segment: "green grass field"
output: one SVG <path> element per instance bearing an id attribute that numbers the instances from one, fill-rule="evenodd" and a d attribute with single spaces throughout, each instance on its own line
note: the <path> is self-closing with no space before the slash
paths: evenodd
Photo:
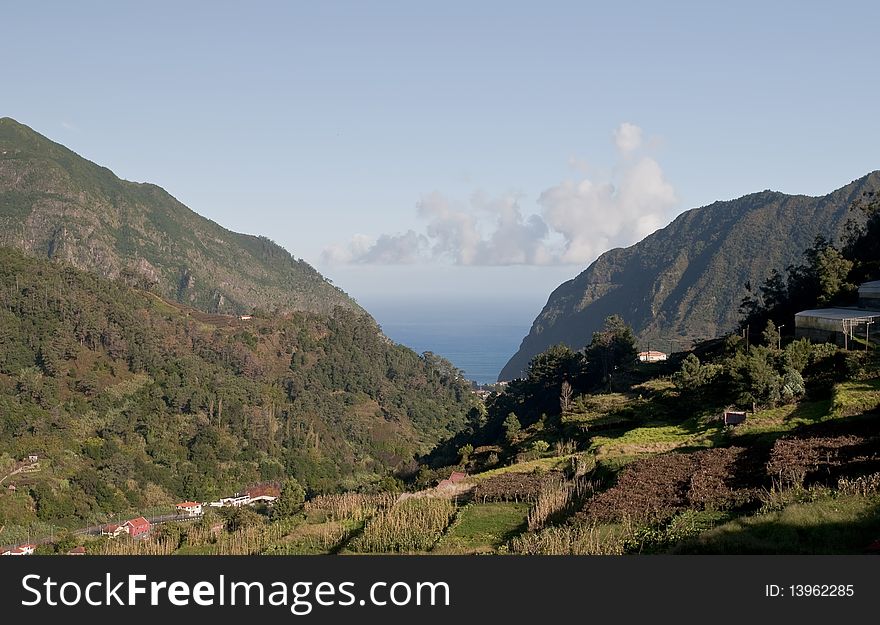
<path id="1" fill-rule="evenodd" d="M 880 496 L 832 496 L 813 501 L 791 504 L 780 510 L 735 519 L 705 532 L 693 539 L 680 544 L 673 552 L 680 553 L 745 554 L 818 554 L 863 553 L 872 542 L 880 539 Z"/>
<path id="2" fill-rule="evenodd" d="M 434 549 L 432 553 L 449 554 L 461 554 L 492 553 L 511 538 L 526 529 L 526 519 L 529 509 L 529 504 L 507 502 L 503 503 L 471 504 L 461 509 L 455 522 Z"/>

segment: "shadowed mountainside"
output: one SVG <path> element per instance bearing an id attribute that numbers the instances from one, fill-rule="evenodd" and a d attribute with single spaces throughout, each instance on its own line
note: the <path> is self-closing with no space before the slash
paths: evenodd
<path id="1" fill-rule="evenodd" d="M 509 380 L 521 376 L 532 358 L 554 344 L 563 343 L 577 349 L 584 347 L 609 314 L 619 314 L 634 328 L 644 348 L 668 350 L 687 345 L 690 340 L 717 336 L 735 328 L 740 316 L 738 309 L 749 281 L 756 287 L 775 269 L 783 270 L 798 259 L 818 234 L 834 239 L 843 234 L 847 219 L 859 217 L 848 209 L 866 191 L 880 189 L 880 172 L 873 172 L 825 196 L 813 197 L 765 191 L 687 211 L 669 225 L 630 247 L 607 251 L 575 278 L 559 286 L 552 294 L 517 351 L 501 372 L 499 380 Z"/>

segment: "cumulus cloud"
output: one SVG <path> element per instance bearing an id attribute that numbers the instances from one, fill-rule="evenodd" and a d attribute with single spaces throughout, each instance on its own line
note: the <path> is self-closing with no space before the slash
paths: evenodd
<path id="1" fill-rule="evenodd" d="M 626 122 L 622 122 L 614 132 L 615 144 L 620 152 L 624 154 L 630 153 L 641 147 L 642 141 L 642 130 L 639 126 Z"/>
<path id="2" fill-rule="evenodd" d="M 586 178 L 576 181 L 565 181 L 544 191 L 538 198 L 544 220 L 552 230 L 561 234 L 565 242 L 560 258 L 562 263 L 581 263 L 588 262 L 612 247 L 631 244 L 661 227 L 668 217 L 668 212 L 677 202 L 674 189 L 665 179 L 658 163 L 650 157 L 644 157 L 623 169 L 618 183 L 592 181 Z"/>
<path id="3" fill-rule="evenodd" d="M 408 264 L 420 262 L 450 262 L 460 265 L 535 265 L 588 263 L 610 248 L 634 243 L 665 224 L 677 200 L 673 186 L 666 180 L 658 162 L 642 152 L 642 129 L 632 123 L 622 123 L 614 133 L 614 140 L 622 159 L 609 179 L 590 179 L 578 160 L 580 177 L 574 180 L 566 180 L 543 191 L 537 198 L 536 212 L 526 213 L 521 206 L 522 196 L 514 194 L 494 198 L 477 191 L 467 202 L 457 202 L 436 191 L 423 197 L 416 204 L 417 216 L 425 222 L 423 233 L 409 230 L 401 234 L 383 234 L 375 238 L 357 234 L 346 244 L 326 248 L 322 257 L 326 263 Z"/>

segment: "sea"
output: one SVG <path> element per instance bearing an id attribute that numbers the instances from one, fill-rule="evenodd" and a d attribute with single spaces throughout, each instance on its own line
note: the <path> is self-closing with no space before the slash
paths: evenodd
<path id="1" fill-rule="evenodd" d="M 494 384 L 504 366 L 518 349 L 538 311 L 532 306 L 503 305 L 493 309 L 488 306 L 451 305 L 447 306 L 426 306 L 422 303 L 399 303 L 395 305 L 374 304 L 368 308 L 387 336 L 396 342 L 407 346 L 419 353 L 430 351 L 447 359 L 463 372 L 466 378 L 479 384 Z"/>

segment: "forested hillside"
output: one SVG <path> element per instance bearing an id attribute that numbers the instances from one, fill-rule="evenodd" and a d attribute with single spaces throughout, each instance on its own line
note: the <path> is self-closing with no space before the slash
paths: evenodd
<path id="1" fill-rule="evenodd" d="M 0 250 L 0 478 L 20 459 L 34 452 L 40 456 L 41 472 L 16 477 L 17 493 L 1 495 L 0 524 L 25 524 L 37 519 L 75 524 L 82 519 L 172 503 L 185 497 L 203 501 L 258 481 L 295 477 L 312 492 L 377 487 L 396 468 L 463 426 L 471 401 L 468 387 L 449 363 L 435 356 L 420 357 L 407 348 L 391 343 L 368 316 L 340 307 L 327 316 L 302 313 L 249 319 L 203 313 L 162 299 L 153 294 L 83 272 L 62 263 L 33 259 L 6 248 Z"/>
<path id="2" fill-rule="evenodd" d="M 244 313 L 259 308 L 267 310 L 329 312 L 338 305 L 362 312 L 357 304 L 304 261 L 299 260 L 267 238 L 232 232 L 190 210 L 157 185 L 121 180 L 108 169 L 91 162 L 8 117 L 0 119 L 0 245 L 12 247 L 39 258 L 60 258 L 79 268 L 110 278 L 121 278 L 131 285 L 146 287 L 166 297 L 209 312 Z"/>
<path id="3" fill-rule="evenodd" d="M 500 374 L 500 379 L 509 380 L 523 375 L 531 358 L 558 342 L 576 349 L 583 348 L 609 315 L 619 315 L 633 327 L 643 347 L 667 351 L 689 346 L 692 340 L 707 339 L 734 330 L 739 320 L 739 302 L 749 294 L 745 285 L 759 285 L 773 270 L 784 271 L 787 266 L 798 261 L 802 252 L 820 234 L 833 241 L 844 235 L 848 219 L 864 220 L 863 214 L 849 209 L 864 193 L 880 189 L 880 172 L 874 172 L 823 197 L 795 196 L 766 191 L 684 212 L 669 225 L 627 249 L 614 249 L 602 255 L 583 272 L 554 291 L 519 348 Z"/>

